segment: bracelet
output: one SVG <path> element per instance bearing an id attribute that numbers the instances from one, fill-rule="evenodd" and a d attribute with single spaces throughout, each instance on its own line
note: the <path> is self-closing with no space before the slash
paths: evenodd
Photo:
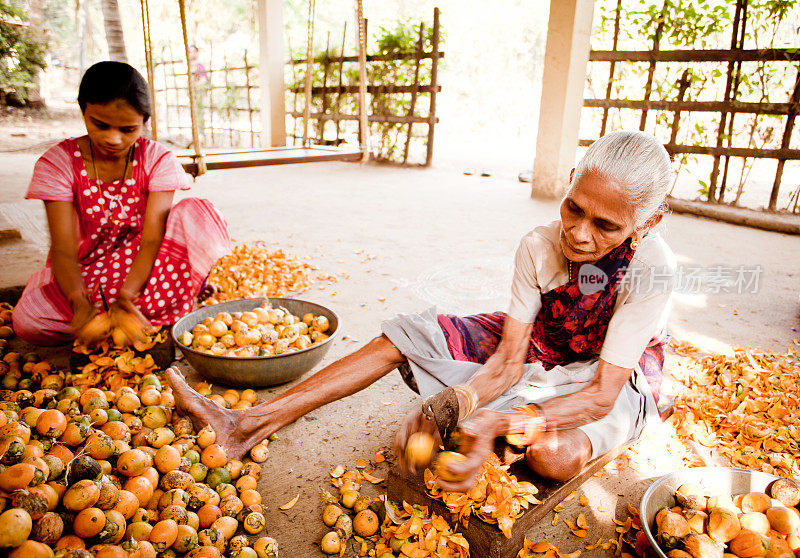
<path id="1" fill-rule="evenodd" d="M 472 415 L 478 407 L 478 396 L 476 390 L 471 386 L 467 384 L 457 384 L 459 385 L 452 386 L 454 391 L 461 394 L 469 403 L 466 413 L 461 420 L 465 419 Z"/>

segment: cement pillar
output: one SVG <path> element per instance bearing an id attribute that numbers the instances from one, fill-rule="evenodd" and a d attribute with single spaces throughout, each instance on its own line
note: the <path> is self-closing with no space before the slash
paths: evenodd
<path id="1" fill-rule="evenodd" d="M 561 196 L 568 182 L 570 172 L 574 165 L 579 136 L 579 126 L 590 46 L 594 0 L 551 0 L 544 66 L 535 159 L 533 170 L 532 197 L 556 198 Z"/>
<path id="2" fill-rule="evenodd" d="M 282 9 L 283 0 L 258 0 L 259 68 L 260 99 L 262 130 L 262 146 L 286 146 L 285 111 L 284 54 L 284 29 Z"/>

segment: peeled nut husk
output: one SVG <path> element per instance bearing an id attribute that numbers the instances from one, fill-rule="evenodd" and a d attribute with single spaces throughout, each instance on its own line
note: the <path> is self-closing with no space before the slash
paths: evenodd
<path id="1" fill-rule="evenodd" d="M 698 534 L 706 533 L 708 521 L 708 515 L 704 512 L 696 510 L 688 510 L 683 514 L 688 523 L 693 533 Z"/>
<path id="2" fill-rule="evenodd" d="M 261 537 L 254 542 L 253 547 L 259 558 L 278 558 L 278 554 L 279 548 L 278 543 L 273 537 Z"/>
<path id="3" fill-rule="evenodd" d="M 684 537 L 691 533 L 691 529 L 689 524 L 685 518 L 681 515 L 671 511 L 667 511 L 661 519 L 658 528 L 658 534 L 664 546 L 669 549 L 676 548 Z"/>
<path id="4" fill-rule="evenodd" d="M 341 514 L 337 520 L 334 526 L 339 535 L 341 540 L 345 542 L 352 536 L 353 530 L 353 526 L 352 519 L 346 514 Z"/>
<path id="5" fill-rule="evenodd" d="M 729 543 L 729 551 L 737 556 L 741 558 L 753 558 L 765 555 L 769 547 L 769 539 L 761 534 L 746 529 L 742 529 L 738 535 Z"/>
<path id="6" fill-rule="evenodd" d="M 702 511 L 707 511 L 707 499 L 700 487 L 693 484 L 687 483 L 680 486 L 676 493 L 676 499 L 679 505 L 685 509 L 690 509 Z"/>
<path id="7" fill-rule="evenodd" d="M 709 513 L 708 524 L 707 528 L 708 534 L 713 540 L 721 543 L 725 543 L 736 537 L 740 531 L 741 527 L 739 519 L 735 513 L 726 509 L 712 509 Z"/>
<path id="8" fill-rule="evenodd" d="M 266 461 L 269 455 L 269 450 L 267 446 L 262 444 L 258 444 L 252 448 L 250 452 L 250 456 L 253 461 L 257 463 L 262 463 Z"/>
<path id="9" fill-rule="evenodd" d="M 690 534 L 683 540 L 684 550 L 694 558 L 722 558 L 724 553 L 724 546 L 711 539 L 708 535 L 702 534 Z"/>
<path id="10" fill-rule="evenodd" d="M 770 493 L 771 497 L 781 502 L 784 506 L 791 507 L 796 506 L 800 501 L 800 486 L 793 480 L 785 478 L 781 478 L 772 483 L 770 487 Z"/>

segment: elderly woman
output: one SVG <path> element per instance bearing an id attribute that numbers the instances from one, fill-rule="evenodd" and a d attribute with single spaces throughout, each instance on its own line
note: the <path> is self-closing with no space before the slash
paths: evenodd
<path id="1" fill-rule="evenodd" d="M 167 372 L 181 406 L 201 422 L 211 424 L 236 457 L 265 437 L 313 409 L 363 389 L 397 367 L 408 385 L 427 399 L 405 418 L 394 443 L 402 467 L 410 468 L 402 450 L 412 432 L 451 432 L 456 423 L 467 436 L 467 461 L 449 466 L 451 475 L 464 481 L 439 483 L 447 490 L 465 490 L 471 486 L 496 437 L 517 434 L 515 442 L 524 446 L 528 464 L 538 475 L 557 480 L 572 478 L 593 458 L 640 435 L 647 419 L 658 416 L 656 402 L 661 373 L 675 257 L 660 236 L 651 229 L 661 221 L 672 170 L 668 154 L 654 137 L 638 132 L 616 132 L 595 141 L 574 170 L 556 222 L 538 227 L 524 236 L 517 251 L 509 312 L 462 317 L 436 314 L 433 309 L 419 314 L 402 314 L 382 324 L 383 335 L 273 399 L 246 411 L 225 410 L 193 392 L 172 368 Z"/>

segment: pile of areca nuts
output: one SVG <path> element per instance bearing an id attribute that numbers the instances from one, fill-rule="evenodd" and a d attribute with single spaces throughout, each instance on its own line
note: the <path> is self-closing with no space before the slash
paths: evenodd
<path id="1" fill-rule="evenodd" d="M 22 354 L 10 350 L 8 339 L 0 339 L 0 524 L 0 554 L 15 558 L 254 558 L 277 558 L 278 542 L 265 535 L 265 510 L 256 486 L 262 472 L 259 463 L 230 460 L 210 426 L 196 432 L 190 419 L 177 415 L 171 390 L 154 373 L 135 377 L 131 384 L 113 391 L 94 387 L 81 390 L 71 384 L 73 374 L 57 369 L 34 353 Z M 0 319 L 9 330 L 11 306 L 0 305 Z"/>

